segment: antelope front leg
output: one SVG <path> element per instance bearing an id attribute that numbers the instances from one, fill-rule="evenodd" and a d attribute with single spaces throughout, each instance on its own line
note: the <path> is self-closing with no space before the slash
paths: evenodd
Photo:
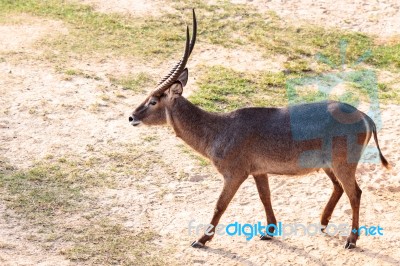
<path id="1" fill-rule="evenodd" d="M 265 175 L 255 175 L 253 176 L 258 190 L 259 196 L 264 206 L 267 218 L 267 223 L 276 225 L 277 224 L 275 216 L 272 208 L 270 191 L 269 186 L 268 177 L 265 173 Z M 261 240 L 269 240 L 273 237 L 267 234 L 260 236 Z M 270 227 L 272 228 L 269 228 L 269 233 L 273 233 L 274 232 L 274 228 Z"/>
<path id="2" fill-rule="evenodd" d="M 223 189 L 220 195 L 215 208 L 213 217 L 210 223 L 213 227 L 210 231 L 208 235 L 204 234 L 201 238 L 191 244 L 192 247 L 199 248 L 204 247 L 205 243 L 213 238 L 215 231 L 215 229 L 218 224 L 221 217 L 240 186 L 247 177 L 247 176 L 243 177 L 237 178 L 228 177 L 224 177 L 224 184 Z"/>

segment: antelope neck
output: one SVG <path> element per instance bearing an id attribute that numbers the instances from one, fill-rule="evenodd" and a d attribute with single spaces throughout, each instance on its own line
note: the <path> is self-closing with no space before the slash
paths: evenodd
<path id="1" fill-rule="evenodd" d="M 216 137 L 221 130 L 224 123 L 224 118 L 219 115 L 207 112 L 196 106 L 183 97 L 178 97 L 169 109 L 167 107 L 167 112 L 168 122 L 172 127 L 178 137 L 185 141 L 191 147 L 201 154 L 208 157 L 207 151 Z"/>

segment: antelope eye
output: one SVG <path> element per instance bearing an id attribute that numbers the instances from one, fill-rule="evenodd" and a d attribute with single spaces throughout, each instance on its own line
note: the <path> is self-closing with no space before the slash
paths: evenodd
<path id="1" fill-rule="evenodd" d="M 156 105 L 157 103 L 157 101 L 153 100 L 152 100 L 148 103 L 151 105 Z"/>

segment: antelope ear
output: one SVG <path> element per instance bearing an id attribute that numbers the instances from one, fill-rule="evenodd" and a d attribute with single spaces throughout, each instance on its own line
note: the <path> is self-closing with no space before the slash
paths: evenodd
<path id="1" fill-rule="evenodd" d="M 169 97 L 171 98 L 175 98 L 180 97 L 183 91 L 183 86 L 184 86 L 181 81 L 177 80 L 170 88 L 169 91 Z"/>
<path id="2" fill-rule="evenodd" d="M 170 87 L 169 92 L 170 98 L 176 98 L 182 95 L 183 89 L 183 87 L 187 84 L 188 78 L 188 70 L 189 69 L 185 68 L 178 78 L 176 82 Z"/>
<path id="3" fill-rule="evenodd" d="M 180 81 L 181 82 L 183 87 L 186 86 L 188 79 L 188 70 L 186 67 L 180 75 L 178 79 L 178 81 Z"/>

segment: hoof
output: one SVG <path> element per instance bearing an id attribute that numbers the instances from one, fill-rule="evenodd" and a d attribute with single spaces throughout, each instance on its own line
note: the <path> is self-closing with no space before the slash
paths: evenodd
<path id="1" fill-rule="evenodd" d="M 191 247 L 196 248 L 203 248 L 205 245 L 200 242 L 196 241 L 194 241 L 193 243 L 192 241 Z"/>
<path id="2" fill-rule="evenodd" d="M 355 243 L 352 243 L 348 241 L 346 241 L 346 243 L 344 247 L 346 249 L 353 249 L 357 246 L 356 245 Z"/>
<path id="3" fill-rule="evenodd" d="M 327 225 L 321 225 L 321 231 L 322 233 L 326 233 L 326 229 Z"/>
<path id="4" fill-rule="evenodd" d="M 269 235 L 261 235 L 260 238 L 260 240 L 272 240 L 273 237 Z"/>

